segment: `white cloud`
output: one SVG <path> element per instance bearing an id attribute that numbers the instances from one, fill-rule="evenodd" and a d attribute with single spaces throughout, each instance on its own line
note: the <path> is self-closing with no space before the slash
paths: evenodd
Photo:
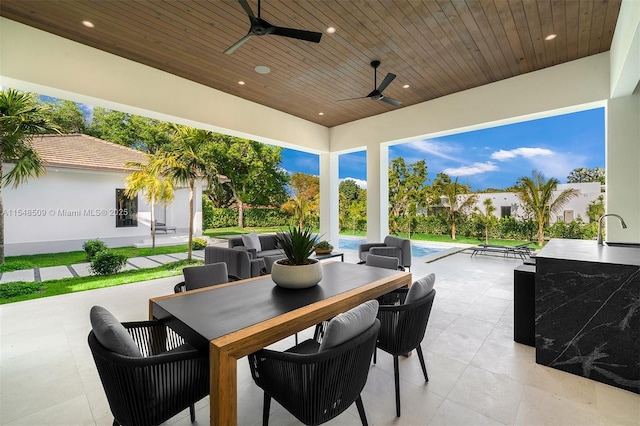
<path id="1" fill-rule="evenodd" d="M 498 170 L 498 168 L 493 162 L 479 163 L 477 162 L 470 166 L 463 166 L 455 168 L 446 168 L 443 172 L 449 175 L 456 176 L 466 176 L 475 175 L 487 172 L 494 171 Z"/>
<path id="2" fill-rule="evenodd" d="M 557 178 L 560 182 L 565 182 L 568 175 L 575 168 L 580 167 L 584 164 L 585 158 L 584 156 L 562 153 L 556 153 L 550 158 L 534 158 L 531 162 L 536 170 L 538 170 L 544 174 L 548 178 L 553 177 Z"/>
<path id="3" fill-rule="evenodd" d="M 492 153 L 491 158 L 496 160 L 503 161 L 514 158 L 518 157 L 522 157 L 530 159 L 541 156 L 549 156 L 555 154 L 551 150 L 543 148 L 531 148 L 523 147 L 510 150 L 500 150 Z"/>
<path id="4" fill-rule="evenodd" d="M 353 180 L 360 188 L 365 189 L 367 188 L 367 181 L 351 177 L 346 177 L 348 178 L 340 179 L 339 182 L 341 182 L 345 180 Z"/>
<path id="5" fill-rule="evenodd" d="M 461 162 L 461 160 L 451 155 L 460 151 L 459 147 L 450 143 L 445 143 L 433 140 L 423 140 L 406 143 L 402 146 L 419 153 L 424 153 L 429 154 L 452 161 Z"/>

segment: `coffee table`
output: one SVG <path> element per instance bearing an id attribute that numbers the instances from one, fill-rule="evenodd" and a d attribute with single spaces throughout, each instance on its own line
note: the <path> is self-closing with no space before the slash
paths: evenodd
<path id="1" fill-rule="evenodd" d="M 237 423 L 237 360 L 264 347 L 319 323 L 369 300 L 411 283 L 411 273 L 340 262 L 331 262 L 323 265 L 323 278 L 317 286 L 308 289 L 294 290 L 277 287 L 268 275 L 187 292 L 150 299 L 149 304 L 151 317 L 162 321 L 181 335 L 193 346 L 210 353 L 210 424 L 215 425 L 232 425 Z"/>

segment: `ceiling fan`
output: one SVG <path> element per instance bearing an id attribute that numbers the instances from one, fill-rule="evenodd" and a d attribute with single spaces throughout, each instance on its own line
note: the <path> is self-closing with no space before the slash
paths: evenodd
<path id="1" fill-rule="evenodd" d="M 248 16 L 251 24 L 249 31 L 246 35 L 223 52 L 230 55 L 249 39 L 253 36 L 276 35 L 312 42 L 319 43 L 323 33 L 304 30 L 287 28 L 274 26 L 265 20 L 261 18 L 261 0 L 258 0 L 258 17 L 254 15 L 246 0 L 238 0 Z"/>
<path id="2" fill-rule="evenodd" d="M 374 90 L 366 96 L 362 97 L 343 99 L 338 101 L 343 101 L 368 98 L 373 100 L 382 101 L 392 105 L 397 106 L 402 105 L 400 101 L 384 96 L 383 91 L 396 77 L 396 75 L 392 73 L 388 73 L 380 85 L 376 89 L 377 81 L 377 69 L 380 65 L 381 62 L 378 60 L 373 60 L 370 64 L 374 69 Z"/>

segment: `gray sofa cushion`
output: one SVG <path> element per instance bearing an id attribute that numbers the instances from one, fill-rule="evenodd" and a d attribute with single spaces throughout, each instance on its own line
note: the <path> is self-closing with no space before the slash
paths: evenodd
<path id="1" fill-rule="evenodd" d="M 140 350 L 131 336 L 120 322 L 106 309 L 100 306 L 93 306 L 90 311 L 90 320 L 94 334 L 99 342 L 106 348 L 111 351 L 122 355 L 134 357 L 142 357 Z"/>
<path id="2" fill-rule="evenodd" d="M 258 252 L 262 251 L 262 248 L 260 240 L 257 233 L 253 232 L 252 233 L 246 234 L 241 235 L 242 243 L 243 241 L 244 246 L 255 249 L 257 253 Z"/>
<path id="3" fill-rule="evenodd" d="M 374 322 L 377 316 L 379 304 L 377 300 L 372 300 L 362 304 L 331 319 L 328 324 L 321 344 L 318 351 L 326 350 L 339 345 L 357 336 L 369 328 Z"/>

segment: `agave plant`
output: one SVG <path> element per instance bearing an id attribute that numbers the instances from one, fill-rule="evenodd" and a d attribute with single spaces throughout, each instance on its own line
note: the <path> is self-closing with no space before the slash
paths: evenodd
<path id="1" fill-rule="evenodd" d="M 316 245 L 318 241 L 318 237 L 314 234 L 310 228 L 298 226 L 296 227 L 289 227 L 288 231 L 276 233 L 275 237 L 288 261 L 289 265 L 303 265 L 308 264 L 309 257 L 313 254 Z"/>

